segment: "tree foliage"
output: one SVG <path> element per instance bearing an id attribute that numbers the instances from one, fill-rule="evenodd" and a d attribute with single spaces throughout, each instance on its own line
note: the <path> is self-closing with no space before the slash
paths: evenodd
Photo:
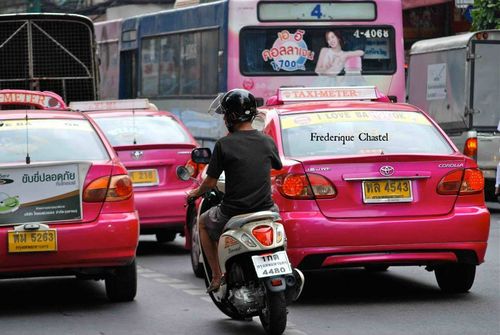
<path id="1" fill-rule="evenodd" d="M 474 0 L 474 7 L 472 10 L 472 14 L 473 20 L 472 27 L 475 31 L 479 30 L 492 29 L 500 29 L 500 0 Z"/>

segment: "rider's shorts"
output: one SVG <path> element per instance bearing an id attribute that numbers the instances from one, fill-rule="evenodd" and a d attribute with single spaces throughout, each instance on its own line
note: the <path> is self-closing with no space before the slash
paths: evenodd
<path id="1" fill-rule="evenodd" d="M 209 237 L 214 241 L 218 241 L 223 231 L 224 227 L 231 217 L 224 214 L 222 212 L 219 205 L 210 208 L 210 209 L 202 214 L 200 218 L 205 224 Z M 275 204 L 268 210 L 275 212 L 279 212 L 279 207 Z"/>

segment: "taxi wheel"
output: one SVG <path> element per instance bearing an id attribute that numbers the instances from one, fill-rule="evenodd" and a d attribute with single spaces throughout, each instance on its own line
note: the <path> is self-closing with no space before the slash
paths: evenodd
<path id="1" fill-rule="evenodd" d="M 450 293 L 465 293 L 469 291 L 473 284 L 475 277 L 476 265 L 472 264 L 446 264 L 448 265 L 439 266 L 435 271 L 435 275 L 439 286 L 443 292 Z"/>
<path id="2" fill-rule="evenodd" d="M 135 298 L 137 290 L 137 277 L 136 262 L 135 259 L 132 263 L 126 266 L 116 268 L 113 272 L 105 278 L 106 293 L 109 300 L 115 302 L 120 302 L 131 301 Z"/>
<path id="3" fill-rule="evenodd" d="M 157 241 L 161 243 L 170 242 L 174 241 L 175 238 L 177 233 L 173 231 L 163 231 L 156 233 L 156 237 Z"/>
<path id="4" fill-rule="evenodd" d="M 204 278 L 205 274 L 203 265 L 200 261 L 200 257 L 201 247 L 199 235 L 197 221 L 196 223 L 196 218 L 194 218 L 195 222 L 193 222 L 190 229 L 191 229 L 190 233 L 191 237 L 191 247 L 190 254 L 192 269 L 196 277 L 200 278 Z"/>
<path id="5" fill-rule="evenodd" d="M 389 266 L 387 265 L 367 265 L 364 267 L 366 271 L 371 272 L 383 272 L 388 270 Z"/>

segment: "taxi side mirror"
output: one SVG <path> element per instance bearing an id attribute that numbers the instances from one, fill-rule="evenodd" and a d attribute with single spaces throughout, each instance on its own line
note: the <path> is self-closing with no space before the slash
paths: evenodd
<path id="1" fill-rule="evenodd" d="M 196 163 L 201 164 L 207 164 L 210 162 L 211 154 L 211 150 L 208 148 L 197 148 L 193 150 L 191 154 L 191 160 Z"/>

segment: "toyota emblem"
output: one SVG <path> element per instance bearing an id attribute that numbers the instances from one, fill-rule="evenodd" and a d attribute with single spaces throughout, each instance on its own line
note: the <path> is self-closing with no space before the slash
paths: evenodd
<path id="1" fill-rule="evenodd" d="M 134 160 L 138 160 L 142 158 L 143 154 L 143 152 L 141 151 L 135 151 L 131 153 L 131 155 Z"/>
<path id="2" fill-rule="evenodd" d="M 389 176 L 393 175 L 394 171 L 394 168 L 391 166 L 382 166 L 379 170 L 379 171 L 382 176 Z"/>

